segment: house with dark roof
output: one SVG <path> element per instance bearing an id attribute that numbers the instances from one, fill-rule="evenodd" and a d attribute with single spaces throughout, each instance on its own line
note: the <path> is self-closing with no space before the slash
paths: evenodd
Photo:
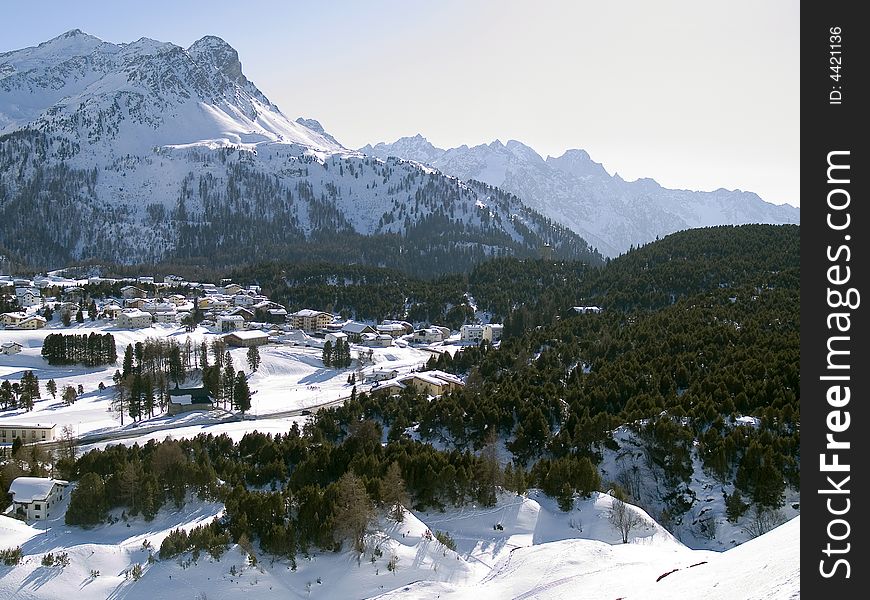
<path id="1" fill-rule="evenodd" d="M 211 410 L 213 407 L 213 401 L 204 387 L 199 387 L 195 388 L 177 388 L 169 390 L 169 395 L 168 414 L 175 415 L 184 412 L 203 410 Z"/>

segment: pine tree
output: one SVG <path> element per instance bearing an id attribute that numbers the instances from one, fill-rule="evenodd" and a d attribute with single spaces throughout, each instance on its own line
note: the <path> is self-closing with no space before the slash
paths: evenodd
<path id="1" fill-rule="evenodd" d="M 233 406 L 238 410 L 244 414 L 251 406 L 251 395 L 246 376 L 244 372 L 240 370 L 236 375 L 232 396 Z"/>
<path id="2" fill-rule="evenodd" d="M 223 361 L 225 365 L 223 373 L 221 386 L 222 390 L 222 397 L 225 405 L 232 405 L 234 398 L 234 392 L 236 380 L 236 375 L 231 354 L 227 350 Z"/>
<path id="3" fill-rule="evenodd" d="M 325 367 L 332 367 L 333 346 L 330 340 L 327 340 L 323 347 L 322 357 L 323 363 Z"/>
<path id="4" fill-rule="evenodd" d="M 77 395 L 76 391 L 74 387 L 69 385 L 64 387 L 62 395 L 62 398 L 66 406 L 72 405 L 77 399 Z"/>
<path id="5" fill-rule="evenodd" d="M 247 351 L 247 359 L 250 369 L 254 372 L 256 372 L 259 366 L 260 362 L 260 356 L 258 348 L 255 346 L 250 346 Z"/>

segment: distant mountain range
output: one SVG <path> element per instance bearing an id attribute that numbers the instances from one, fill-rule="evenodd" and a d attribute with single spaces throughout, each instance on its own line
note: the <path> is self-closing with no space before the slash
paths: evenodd
<path id="1" fill-rule="evenodd" d="M 186 48 L 145 38 L 126 44 L 108 43 L 75 29 L 37 46 L 0 54 L 0 254 L 30 265 L 43 267 L 90 259 L 125 263 L 187 261 L 229 264 L 261 260 L 327 260 L 391 266 L 422 274 L 464 270 L 488 256 L 538 256 L 543 250 L 555 257 L 601 261 L 580 236 L 525 206 L 517 197 L 481 183 L 466 183 L 410 161 L 374 158 L 345 148 L 314 119 L 288 119 L 243 73 L 238 53 L 222 39 L 208 35 Z"/>
<path id="2" fill-rule="evenodd" d="M 626 182 L 618 174 L 612 176 L 584 150 L 568 150 L 561 156 L 544 158 L 531 148 L 515 140 L 447 149 L 437 148 L 420 134 L 413 137 L 403 137 L 391 144 L 381 143 L 360 148 L 361 153 L 382 158 L 393 156 L 421 163 L 463 180 L 478 180 L 517 195 L 529 207 L 576 232 L 605 256 L 614 256 L 625 252 L 630 248 L 680 230 L 717 225 L 758 223 L 775 224 L 798 224 L 800 219 L 800 210 L 789 205 L 775 205 L 765 202 L 754 193 L 721 189 L 711 192 L 666 189 L 650 178 Z"/>

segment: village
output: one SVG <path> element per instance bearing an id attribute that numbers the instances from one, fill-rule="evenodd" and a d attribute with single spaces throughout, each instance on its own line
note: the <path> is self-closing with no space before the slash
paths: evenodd
<path id="1" fill-rule="evenodd" d="M 171 432 L 176 438 L 208 431 L 285 430 L 317 409 L 338 404 L 358 392 L 397 394 L 410 386 L 433 397 L 465 385 L 460 377 L 424 368 L 431 355 L 481 343 L 499 344 L 502 332 L 501 324 L 465 324 L 458 331 L 428 323 L 414 325 L 406 321 L 359 322 L 311 308 L 291 312 L 262 293 L 258 286 L 244 286 L 225 280 L 218 284 L 185 281 L 176 276 L 112 279 L 94 277 L 84 280 L 51 275 L 26 279 L 0 276 L 0 296 L 5 307 L 14 307 L 0 315 L 0 382 L 8 380 L 13 400 L 0 406 L 0 455 L 9 455 L 21 445 L 37 444 L 51 449 L 63 438 L 73 437 L 81 448 L 97 447 L 117 440 L 160 439 Z M 259 364 L 245 374 L 251 390 L 251 408 L 244 414 L 209 394 L 195 368 L 183 383 L 171 390 L 153 417 L 125 421 L 125 408 L 118 405 L 118 369 L 127 346 L 155 339 L 173 340 L 189 348 L 221 344 L 238 367 L 244 366 L 254 351 Z M 46 362 L 43 344 L 51 334 L 113 335 L 118 361 L 100 366 L 67 365 L 53 366 Z M 43 490 L 37 494 L 15 493 L 19 497 L 28 496 L 28 502 L 14 502 L 15 510 L 31 517 L 46 517 L 33 506 L 48 510 L 50 495 L 58 493 L 54 485 L 27 480 L 26 490 Z M 325 364 L 329 349 L 347 347 L 350 360 L 340 367 Z M 36 390 L 28 404 L 14 401 L 22 396 L 23 377 L 35 376 Z"/>

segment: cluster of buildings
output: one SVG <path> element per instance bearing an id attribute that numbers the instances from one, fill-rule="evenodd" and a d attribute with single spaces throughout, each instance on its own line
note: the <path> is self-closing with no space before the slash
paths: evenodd
<path id="1" fill-rule="evenodd" d="M 218 333 L 235 334 L 251 330 L 298 330 L 307 335 L 337 343 L 340 338 L 355 344 L 371 347 L 389 347 L 400 336 L 414 344 L 434 344 L 446 341 L 453 334 L 449 328 L 436 326 L 417 328 L 405 321 L 386 320 L 376 325 L 352 321 L 340 321 L 331 313 L 313 309 L 303 309 L 289 314 L 284 306 L 270 300 L 257 285 L 244 286 L 225 280 L 221 284 L 188 282 L 175 275 L 167 275 L 160 283 L 147 276 L 124 280 L 118 298 L 110 299 L 97 306 L 99 318 L 110 320 L 121 329 L 142 329 L 157 323 L 187 323 L 186 319 L 195 309 L 205 318 L 204 323 Z M 73 315 L 81 309 L 82 282 L 54 276 L 29 279 L 0 277 L 0 294 L 12 290 L 23 311 L 0 314 L 0 324 L 10 329 L 38 329 L 46 326 L 46 319 L 32 307 L 52 306 L 52 310 Z M 498 324 L 463 325 L 460 330 L 460 341 L 465 343 L 496 342 L 501 338 L 502 326 Z M 243 334 L 228 336 L 228 341 L 244 346 L 266 343 L 268 336 Z M 42 291 L 49 286 L 58 286 L 62 291 L 60 299 L 43 297 Z M 119 280 L 92 277 L 87 280 L 88 284 L 119 283 Z"/>

